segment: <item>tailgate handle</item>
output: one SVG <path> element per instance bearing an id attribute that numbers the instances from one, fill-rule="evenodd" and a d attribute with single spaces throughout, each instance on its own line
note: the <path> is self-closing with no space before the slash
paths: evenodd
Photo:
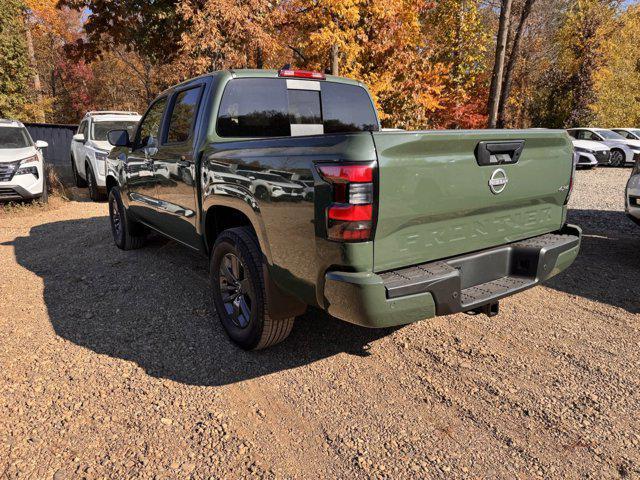
<path id="1" fill-rule="evenodd" d="M 482 166 L 487 165 L 492 165 L 513 164 L 517 162 L 524 147 L 525 140 L 511 140 L 509 141 L 482 141 L 478 143 L 475 149 L 475 155 L 478 165 Z"/>

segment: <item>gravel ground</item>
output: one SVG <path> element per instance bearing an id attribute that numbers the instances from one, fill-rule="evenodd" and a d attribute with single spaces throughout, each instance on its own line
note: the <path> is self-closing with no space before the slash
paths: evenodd
<path id="1" fill-rule="evenodd" d="M 584 228 L 583 251 L 574 266 L 548 284 L 502 301 L 499 317 L 453 315 L 381 332 L 363 329 L 311 312 L 297 322 L 288 341 L 264 352 L 243 353 L 226 341 L 207 294 L 206 261 L 171 242 L 157 238 L 141 251 L 121 252 L 112 245 L 105 204 L 55 201 L 48 209 L 0 211 L 0 478 L 70 479 L 83 478 L 496 478 L 640 478 L 640 305 L 638 298 L 640 279 L 640 230 L 622 212 L 623 189 L 630 170 L 604 169 L 578 172 L 569 219 Z"/>

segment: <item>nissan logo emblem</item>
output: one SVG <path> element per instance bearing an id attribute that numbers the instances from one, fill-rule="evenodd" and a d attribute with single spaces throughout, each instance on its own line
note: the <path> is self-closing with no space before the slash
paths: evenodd
<path id="1" fill-rule="evenodd" d="M 506 173 L 504 169 L 499 168 L 494 171 L 491 176 L 488 183 L 491 192 L 495 194 L 499 194 L 505 189 L 508 182 L 508 178 Z"/>

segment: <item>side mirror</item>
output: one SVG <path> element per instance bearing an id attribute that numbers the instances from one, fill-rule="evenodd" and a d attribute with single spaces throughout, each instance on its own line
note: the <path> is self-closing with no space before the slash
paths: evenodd
<path id="1" fill-rule="evenodd" d="M 80 142 L 84 142 L 85 140 L 84 134 L 80 133 L 76 133 L 78 134 L 74 134 L 72 138 L 74 142 L 75 141 Z"/>
<path id="2" fill-rule="evenodd" d="M 251 180 L 255 180 L 257 178 L 254 176 L 249 176 L 248 178 Z"/>
<path id="3" fill-rule="evenodd" d="M 48 142 L 40 140 L 37 140 L 35 143 L 36 148 L 41 149 L 47 148 L 48 146 Z"/>
<path id="4" fill-rule="evenodd" d="M 111 145 L 119 147 L 129 147 L 130 143 L 128 134 L 126 130 L 110 130 L 107 135 L 108 140 Z"/>

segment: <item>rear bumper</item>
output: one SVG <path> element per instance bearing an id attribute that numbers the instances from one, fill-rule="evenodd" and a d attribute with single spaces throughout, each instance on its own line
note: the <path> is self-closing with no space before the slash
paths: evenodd
<path id="1" fill-rule="evenodd" d="M 369 327 L 384 327 L 404 324 L 439 315 L 444 315 L 471 310 L 532 287 L 564 270 L 575 260 L 580 247 L 581 231 L 578 226 L 566 225 L 561 231 L 441 261 L 432 262 L 379 274 L 368 272 L 330 272 L 326 274 L 324 291 L 327 311 L 333 316 L 349 322 Z"/>

